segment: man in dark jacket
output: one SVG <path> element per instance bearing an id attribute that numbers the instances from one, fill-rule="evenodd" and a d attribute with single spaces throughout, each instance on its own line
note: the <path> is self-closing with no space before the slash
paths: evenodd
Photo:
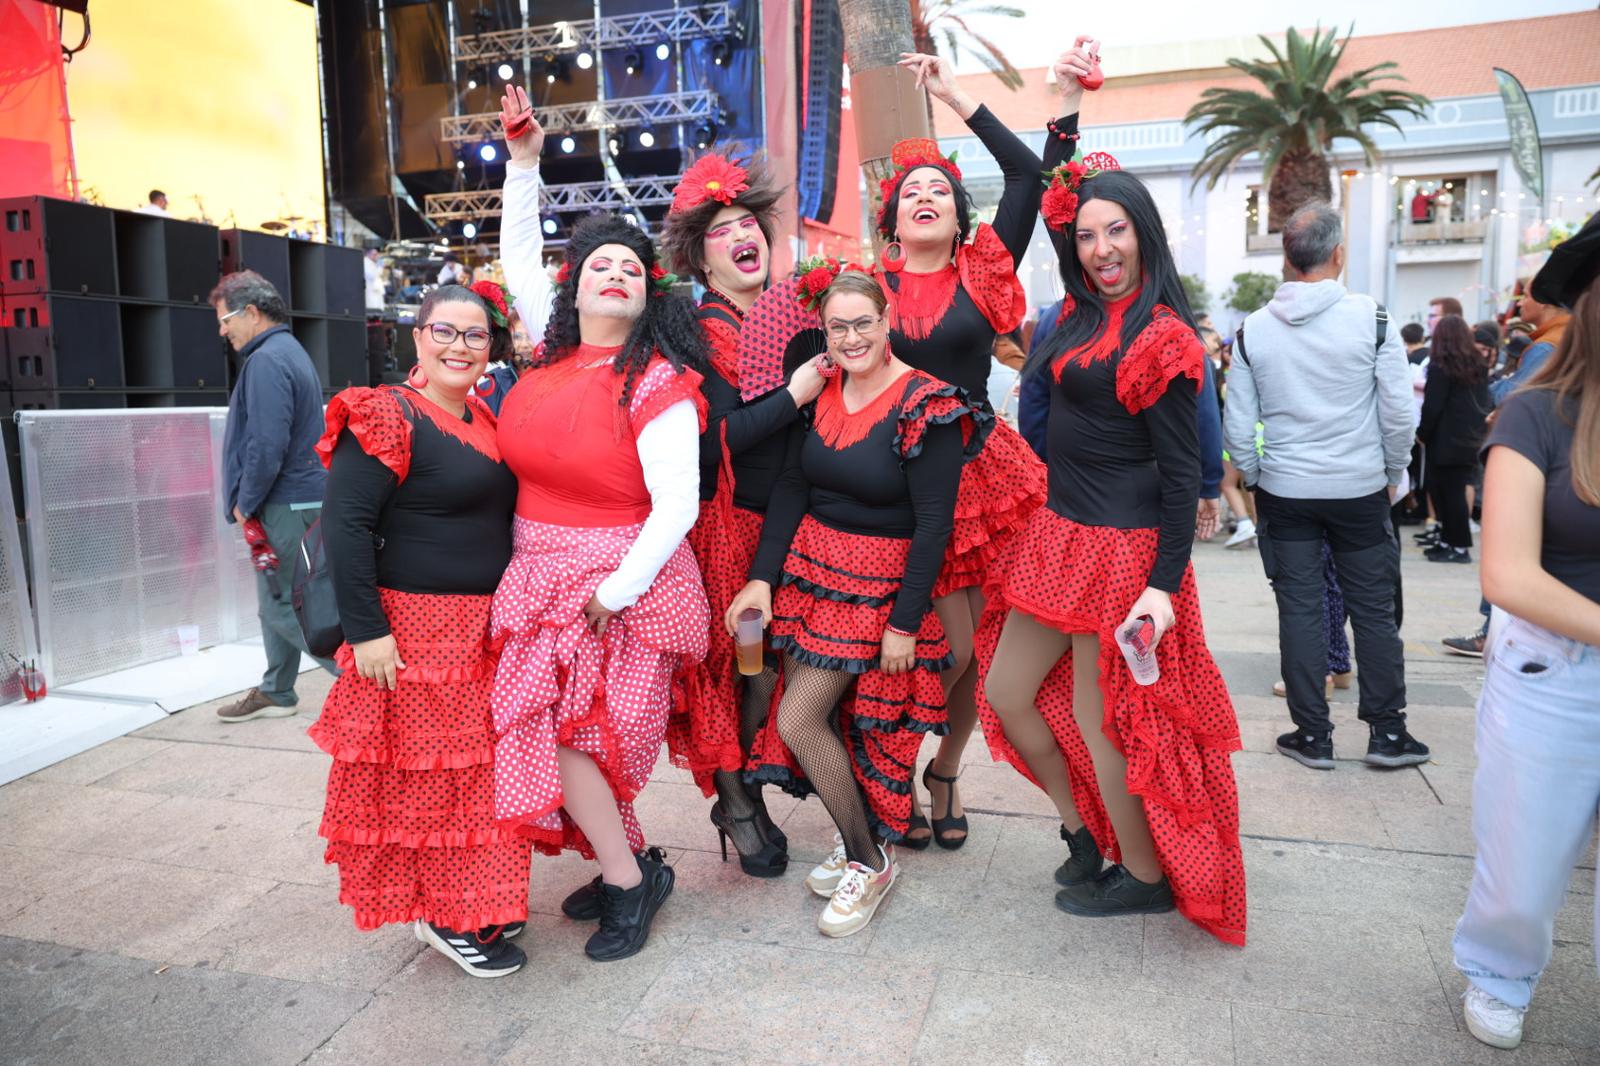
<path id="1" fill-rule="evenodd" d="M 222 334 L 240 355 L 242 365 L 230 400 L 224 445 L 224 492 L 229 521 L 258 520 L 280 564 L 277 574 L 257 573 L 258 611 L 268 666 L 261 682 L 240 700 L 216 712 L 224 723 L 295 714 L 296 685 L 305 644 L 291 606 L 291 574 L 301 538 L 320 513 L 325 473 L 314 448 L 323 430 L 321 382 L 308 354 L 288 330 L 285 301 L 272 284 L 252 270 L 226 275 L 210 295 Z M 328 671 L 337 672 L 332 660 L 316 659 Z"/>

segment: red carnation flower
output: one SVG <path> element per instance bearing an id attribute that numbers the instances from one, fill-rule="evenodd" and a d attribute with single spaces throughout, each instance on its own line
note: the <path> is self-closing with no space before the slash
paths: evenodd
<path id="1" fill-rule="evenodd" d="M 693 209 L 711 200 L 730 206 L 739 195 L 749 188 L 746 170 L 721 155 L 711 154 L 701 158 L 686 171 L 674 191 L 670 214 Z"/>
<path id="2" fill-rule="evenodd" d="M 804 275 L 801 282 L 802 287 L 813 297 L 819 296 L 833 281 L 835 274 L 825 266 L 820 266 L 811 270 Z"/>
<path id="3" fill-rule="evenodd" d="M 474 283 L 471 287 L 472 291 L 487 301 L 497 313 L 500 320 L 497 324 L 505 325 L 509 317 L 509 310 L 504 289 L 497 283 L 490 280 L 483 280 Z"/>
<path id="4" fill-rule="evenodd" d="M 1079 198 L 1076 192 L 1059 183 L 1053 183 L 1044 194 L 1041 206 L 1043 216 L 1049 228 L 1061 231 L 1075 219 L 1079 205 Z"/>
<path id="5" fill-rule="evenodd" d="M 571 265 L 567 262 L 563 262 L 558 270 L 555 281 L 559 284 L 564 284 L 570 280 L 571 274 Z"/>

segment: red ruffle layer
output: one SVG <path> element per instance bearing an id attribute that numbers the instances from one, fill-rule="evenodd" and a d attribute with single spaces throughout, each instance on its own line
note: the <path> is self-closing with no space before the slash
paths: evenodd
<path id="1" fill-rule="evenodd" d="M 954 526 L 946 551 L 945 561 L 933 592 L 935 599 L 967 587 L 982 587 L 996 558 L 1047 497 L 1047 474 L 1044 466 L 1016 431 L 997 419 L 982 451 L 964 467 L 959 487 Z"/>

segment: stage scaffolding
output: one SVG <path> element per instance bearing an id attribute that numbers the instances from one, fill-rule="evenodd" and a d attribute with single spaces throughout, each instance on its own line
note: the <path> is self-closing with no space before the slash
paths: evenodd
<path id="1" fill-rule="evenodd" d="M 534 108 L 534 117 L 548 136 L 605 129 L 661 126 L 721 120 L 719 97 L 713 90 L 699 90 L 575 103 Z M 447 116 L 440 119 L 442 141 L 452 144 L 499 141 L 502 133 L 499 111 Z"/>
<path id="2" fill-rule="evenodd" d="M 660 43 L 734 35 L 740 32 L 727 3 L 707 3 L 692 7 L 609 17 L 596 20 L 572 21 L 456 37 L 456 62 L 479 63 L 507 59 L 553 58 L 584 51 L 633 46 L 646 47 Z"/>

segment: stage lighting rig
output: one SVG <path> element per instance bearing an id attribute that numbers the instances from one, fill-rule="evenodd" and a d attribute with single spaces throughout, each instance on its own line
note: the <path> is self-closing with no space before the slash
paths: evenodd
<path id="1" fill-rule="evenodd" d="M 456 39 L 458 63 L 492 62 L 507 58 L 528 59 L 554 55 L 568 55 L 585 50 L 595 53 L 600 47 L 617 48 L 632 46 L 654 50 L 663 62 L 672 55 L 670 43 L 729 36 L 738 38 L 741 34 L 729 0 L 700 0 L 694 3 L 666 9 L 587 20 L 574 20 L 461 36 Z"/>
<path id="2" fill-rule="evenodd" d="M 545 217 L 542 222 L 542 230 L 548 236 L 555 236 L 559 229 L 559 224 L 554 217 Z"/>
<path id="3" fill-rule="evenodd" d="M 571 154 L 576 150 L 577 144 L 576 139 L 571 134 L 567 134 L 561 137 L 559 144 L 560 150 L 565 154 Z"/>
<path id="4" fill-rule="evenodd" d="M 496 161 L 499 153 L 496 145 L 490 142 L 485 142 L 478 147 L 477 151 L 478 155 L 482 162 L 487 163 L 492 163 Z"/>
<path id="5" fill-rule="evenodd" d="M 711 46 L 711 56 L 713 64 L 719 67 L 725 67 L 731 58 L 733 45 L 728 40 L 724 39 L 713 42 Z"/>
<path id="6" fill-rule="evenodd" d="M 480 229 L 475 222 L 469 221 L 462 225 L 462 234 L 465 239 L 470 241 L 476 238 Z"/>
<path id="7" fill-rule="evenodd" d="M 689 126 L 702 121 L 716 125 L 725 123 L 718 95 L 712 90 L 689 91 L 535 107 L 535 118 L 546 130 L 560 130 L 566 133 L 651 127 Z M 501 133 L 499 111 L 472 114 L 444 116 L 440 119 L 441 140 L 452 145 L 470 145 L 497 139 Z"/>
<path id="8" fill-rule="evenodd" d="M 665 61 L 669 59 L 671 55 L 671 46 L 669 42 L 663 41 L 656 45 L 655 50 L 655 55 L 658 60 Z"/>
<path id="9" fill-rule="evenodd" d="M 576 58 L 577 65 L 580 69 L 587 70 L 592 69 L 594 62 L 593 54 L 586 50 L 579 52 Z"/>
<path id="10" fill-rule="evenodd" d="M 502 81 L 510 81 L 513 77 L 515 73 L 513 66 L 508 62 L 502 62 L 497 69 L 497 73 Z"/>
<path id="11" fill-rule="evenodd" d="M 623 58 L 626 74 L 630 76 L 638 74 L 643 67 L 644 62 L 643 53 L 636 48 L 626 52 Z"/>
<path id="12" fill-rule="evenodd" d="M 694 145 L 698 149 L 704 150 L 712 146 L 717 140 L 719 133 L 719 124 L 711 119 L 698 123 L 693 130 Z"/>
<path id="13" fill-rule="evenodd" d="M 637 137 L 640 147 L 648 149 L 654 147 L 656 143 L 656 138 L 652 130 L 647 127 L 639 132 Z"/>

